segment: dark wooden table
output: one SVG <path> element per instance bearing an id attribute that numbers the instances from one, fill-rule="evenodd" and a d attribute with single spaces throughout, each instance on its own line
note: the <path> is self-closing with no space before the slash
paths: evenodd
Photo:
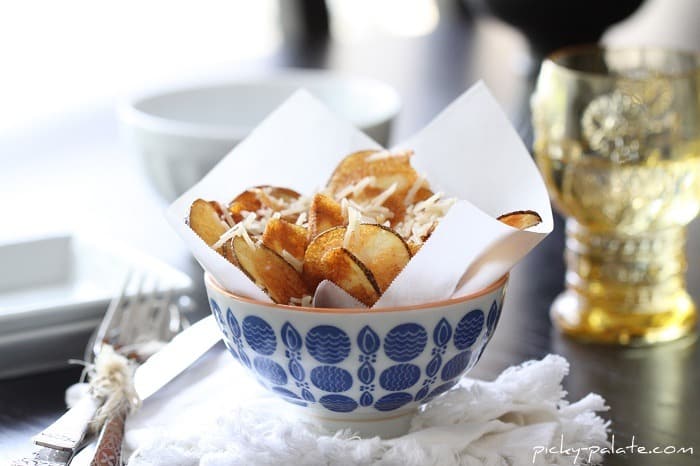
<path id="1" fill-rule="evenodd" d="M 572 365 L 566 384 L 570 400 L 576 400 L 593 391 L 605 397 L 612 410 L 604 416 L 610 420 L 617 445 L 627 445 L 633 440 L 648 447 L 676 445 L 695 448 L 695 456 L 639 455 L 609 456 L 606 465 L 700 465 L 700 347 L 693 338 L 649 349 L 625 349 L 582 345 L 562 337 L 551 327 L 547 309 L 563 285 L 563 227 L 558 217 L 555 230 L 512 274 L 504 313 L 496 335 L 478 366 L 469 375 L 490 380 L 508 366 L 551 353 L 563 354 Z M 81 232 L 90 225 L 163 259 L 189 273 L 198 285 L 194 297 L 202 313 L 206 308 L 200 270 L 165 223 L 161 213 L 166 203 L 157 196 L 140 170 L 137 159 L 119 148 L 111 101 L 46 124 L 30 132 L 0 139 L 4 153 L 12 152 L 13 158 L 4 158 L 0 181 L 10 197 L 41 200 L 50 197 L 58 210 L 54 217 Z M 490 21 L 453 19 L 441 22 L 440 28 L 427 37 L 406 39 L 386 38 L 360 46 L 321 42 L 315 45 L 286 43 L 276 54 L 250 63 L 232 63 L 227 73 L 251 66 L 273 69 L 287 65 L 357 72 L 380 78 L 397 87 L 405 102 L 394 132 L 397 141 L 413 133 L 477 79 L 483 78 L 504 106 L 527 143 L 531 141 L 527 103 L 531 81 L 517 71 L 526 51 L 521 40 L 511 31 Z M 62 414 L 64 389 L 76 381 L 81 370 L 73 368 L 0 382 L 0 465 L 28 450 L 30 437 Z M 689 237 L 689 287 L 696 301 L 700 303 L 700 226 L 692 224 Z"/>

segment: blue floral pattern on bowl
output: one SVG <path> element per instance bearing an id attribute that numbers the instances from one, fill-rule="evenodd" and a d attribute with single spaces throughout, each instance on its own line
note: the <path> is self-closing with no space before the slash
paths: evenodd
<path id="1" fill-rule="evenodd" d="M 431 386 L 436 383 L 438 372 L 442 366 L 443 358 L 447 350 L 447 346 L 452 335 L 452 327 L 446 319 L 442 318 L 435 327 L 433 334 L 433 341 L 435 346 L 432 348 L 430 360 L 426 366 L 425 371 L 426 378 L 422 381 L 422 387 L 415 396 L 416 401 L 424 400 L 431 392 Z"/>
<path id="2" fill-rule="evenodd" d="M 349 355 L 351 346 L 350 339 L 344 331 L 336 327 L 329 325 L 321 325 L 311 329 L 307 334 L 305 338 L 308 351 L 316 360 L 322 363 L 337 363 L 342 361 Z"/>
<path id="3" fill-rule="evenodd" d="M 389 331 L 384 340 L 384 349 L 387 356 L 394 361 L 401 362 L 410 361 L 422 353 L 427 342 L 427 333 L 421 325 L 414 323 L 405 323 L 395 327 Z"/>
<path id="4" fill-rule="evenodd" d="M 451 389 L 466 372 L 476 364 L 494 332 L 500 317 L 504 295 L 505 278 L 499 285 L 473 299 L 457 300 L 434 308 L 391 312 L 371 311 L 344 313 L 306 311 L 260 303 L 241 301 L 207 283 L 211 308 L 230 352 L 268 389 L 290 403 L 312 409 L 320 416 L 341 419 L 351 416 L 363 419 L 381 419 L 411 410 Z"/>
<path id="5" fill-rule="evenodd" d="M 359 355 L 358 359 L 361 364 L 357 371 L 358 380 L 362 383 L 360 390 L 362 393 L 359 400 L 359 404 L 364 407 L 373 405 L 374 399 L 373 392 L 375 389 L 374 381 L 376 372 L 373 366 L 377 358 L 377 353 L 381 345 L 381 341 L 378 335 L 368 326 L 364 326 L 358 335 L 357 342 L 360 350 L 362 354 Z"/>
<path id="6" fill-rule="evenodd" d="M 484 328 L 484 313 L 479 309 L 474 309 L 463 317 L 459 322 L 455 330 L 454 337 L 454 344 L 457 349 L 462 350 L 469 348 L 474 344 Z"/>
<path id="7" fill-rule="evenodd" d="M 263 318 L 256 316 L 248 316 L 243 319 L 243 332 L 246 341 L 251 348 L 258 353 L 264 355 L 271 355 L 275 351 L 277 343 L 275 333 L 271 326 Z"/>
<path id="8" fill-rule="evenodd" d="M 379 381 L 381 387 L 388 391 L 399 391 L 407 389 L 411 387 L 417 383 L 421 374 L 421 369 L 418 365 L 405 363 L 391 366 L 383 371 L 380 376 Z"/>

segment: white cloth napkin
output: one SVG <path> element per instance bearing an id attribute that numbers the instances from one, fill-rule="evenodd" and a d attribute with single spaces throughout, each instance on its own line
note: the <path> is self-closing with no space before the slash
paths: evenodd
<path id="1" fill-rule="evenodd" d="M 422 465 L 572 465 L 575 453 L 579 451 L 578 465 L 589 459 L 586 448 L 607 446 L 607 423 L 595 413 L 608 409 L 602 397 L 592 393 L 575 403 L 567 403 L 561 383 L 570 367 L 564 358 L 554 355 L 507 369 L 493 383 L 465 378 L 453 390 L 429 403 L 413 420 L 410 433 L 391 440 L 355 438 L 350 431 L 329 434 L 316 425 L 288 417 L 288 404 L 265 391 L 219 345 L 205 357 L 151 398 L 128 421 L 124 448 L 130 456 L 128 466 L 161 465 L 175 466 L 274 465 Z M 600 455 L 592 455 L 593 465 L 601 461 Z M 570 454 L 557 453 L 568 448 Z"/>

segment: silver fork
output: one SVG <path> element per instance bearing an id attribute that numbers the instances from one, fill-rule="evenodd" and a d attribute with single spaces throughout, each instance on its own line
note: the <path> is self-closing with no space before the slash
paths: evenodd
<path id="1" fill-rule="evenodd" d="M 151 280 L 150 287 L 148 277 L 144 276 L 134 280 L 133 274 L 129 273 L 122 289 L 120 296 L 112 301 L 102 321 L 93 334 L 86 348 L 85 361 L 92 364 L 106 343 L 112 345 L 116 351 L 138 362 L 142 362 L 155 352 L 189 324 L 172 301 L 172 289 L 160 290 L 157 282 Z M 30 456 L 14 462 L 15 465 L 64 465 L 69 463 L 73 455 L 84 445 L 90 425 L 103 401 L 92 396 L 85 396 L 72 408 L 50 426 L 32 439 L 39 446 Z M 130 291 L 137 286 L 137 293 L 130 295 Z M 106 437 L 103 432 L 100 440 Z M 113 431 L 114 421 L 110 425 Z M 149 292 L 144 291 L 148 286 Z"/>
<path id="2" fill-rule="evenodd" d="M 93 361 L 100 352 L 105 344 L 111 345 L 117 352 L 134 360 L 139 363 L 144 361 L 173 338 L 178 333 L 189 325 L 188 321 L 183 317 L 173 299 L 172 289 L 161 289 L 157 281 L 152 281 L 149 287 L 149 278 L 142 275 L 139 279 L 130 281 L 138 283 L 135 297 L 130 299 L 124 296 L 128 291 L 129 285 L 122 291 L 121 302 L 108 309 L 104 320 L 93 335 L 86 348 L 85 361 Z M 150 288 L 150 292 L 144 292 L 144 288 Z"/>
<path id="3" fill-rule="evenodd" d="M 119 324 L 107 329 L 106 337 L 100 339 L 98 335 L 93 345 L 93 356 L 99 354 L 104 344 L 110 344 L 121 353 L 139 363 L 143 362 L 156 352 L 186 326 L 185 321 L 172 301 L 172 291 L 168 290 L 160 296 L 153 293 L 144 296 L 142 291 L 144 287 L 145 277 L 140 281 L 138 295 L 143 297 L 141 306 L 131 306 L 122 313 Z M 117 466 L 122 464 L 121 455 L 126 417 L 126 411 L 120 411 L 111 415 L 107 418 L 101 431 L 91 465 Z M 158 289 L 157 282 L 152 287 Z"/>

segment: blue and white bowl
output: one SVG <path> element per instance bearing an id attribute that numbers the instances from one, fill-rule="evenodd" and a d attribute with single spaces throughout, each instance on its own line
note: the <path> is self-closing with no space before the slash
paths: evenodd
<path id="1" fill-rule="evenodd" d="M 420 405 L 448 391 L 480 358 L 497 325 L 503 304 L 507 275 L 480 292 L 461 298 L 414 306 L 388 308 L 377 310 L 308 308 L 279 305 L 251 300 L 225 291 L 209 274 L 204 275 L 211 308 L 230 352 L 264 386 L 298 408 L 300 413 L 312 417 L 329 429 L 349 428 L 363 436 L 395 437 L 407 431 L 412 417 Z"/>

